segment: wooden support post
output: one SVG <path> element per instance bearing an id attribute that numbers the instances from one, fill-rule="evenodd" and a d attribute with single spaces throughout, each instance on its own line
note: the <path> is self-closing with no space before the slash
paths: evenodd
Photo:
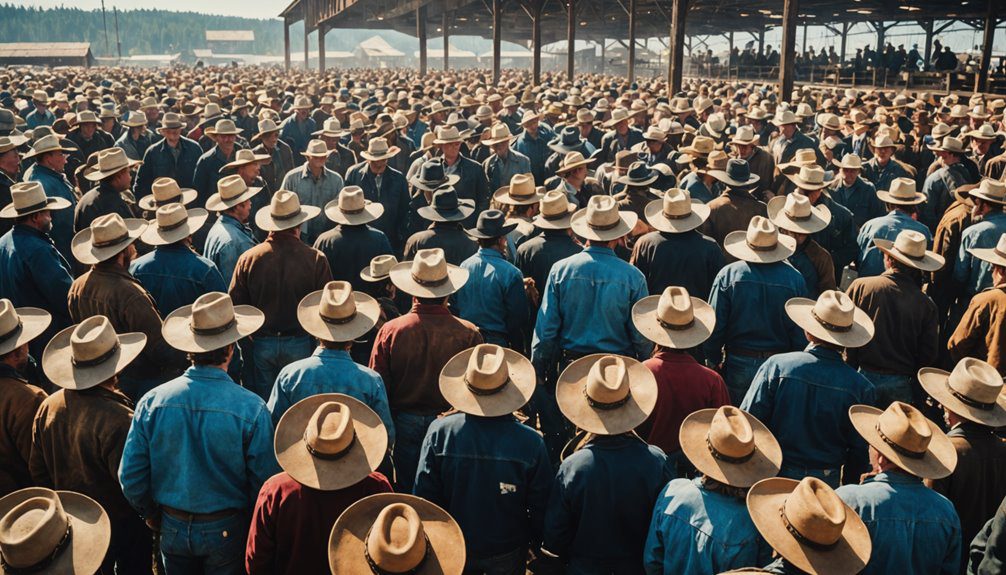
<path id="1" fill-rule="evenodd" d="M 291 67 L 291 47 L 290 28 L 291 22 L 285 18 L 284 21 L 284 62 L 285 70 L 289 71 Z"/>
<path id="2" fill-rule="evenodd" d="M 304 67 L 306 72 L 309 68 L 309 30 L 307 26 L 307 22 L 305 18 L 304 39 L 303 45 Z"/>
<path id="3" fill-rule="evenodd" d="M 782 45 L 780 49 L 779 86 L 781 101 L 790 101 L 795 79 L 794 66 L 795 37 L 797 16 L 799 9 L 799 0 L 784 0 L 782 23 L 783 27 L 782 36 Z"/>
<path id="4" fill-rule="evenodd" d="M 318 66 L 319 72 L 324 73 L 325 69 L 325 41 L 326 29 L 325 24 L 319 22 L 318 31 Z"/>
<path id="5" fill-rule="evenodd" d="M 539 85 L 541 80 L 541 49 L 542 45 L 541 32 L 541 20 L 542 10 L 544 3 L 542 0 L 532 0 L 527 6 L 529 15 L 532 21 L 532 76 L 534 85 Z"/>
<path id="6" fill-rule="evenodd" d="M 760 30 L 758 36 L 758 54 L 764 54 L 765 40 L 765 36 L 766 32 L 764 25 Z"/>
<path id="7" fill-rule="evenodd" d="M 876 52 L 879 58 L 884 52 L 886 41 L 885 42 L 887 28 L 883 21 L 873 23 L 877 31 L 877 41 Z"/>
<path id="8" fill-rule="evenodd" d="M 849 22 L 845 22 L 842 24 L 841 41 L 840 46 L 841 50 L 840 57 L 840 64 L 844 64 L 846 57 L 847 43 L 848 35 L 851 25 Z"/>
<path id="9" fill-rule="evenodd" d="M 668 73 L 669 97 L 682 90 L 684 44 L 685 40 L 686 18 L 688 7 L 688 0 L 672 0 L 671 25 L 669 43 L 669 56 Z"/>
<path id="10" fill-rule="evenodd" d="M 567 76 L 569 81 L 572 82 L 575 74 L 575 44 L 576 22 L 576 0 L 567 0 Z"/>
<path id="11" fill-rule="evenodd" d="M 419 74 L 424 77 L 427 73 L 428 58 L 427 45 L 427 30 L 426 26 L 427 10 L 426 5 L 420 5 L 416 11 L 417 35 L 419 43 Z"/>
<path id="12" fill-rule="evenodd" d="M 925 69 L 929 69 L 932 56 L 932 50 L 934 35 L 934 20 L 927 20 L 921 23 L 920 23 L 925 33 L 925 40 L 924 61 Z"/>
<path id="13" fill-rule="evenodd" d="M 602 37 L 601 46 L 601 64 L 600 73 L 604 74 L 606 66 L 606 53 L 607 39 Z"/>
<path id="14" fill-rule="evenodd" d="M 630 83 L 635 80 L 635 60 L 636 38 L 636 27 L 635 23 L 636 15 L 636 0 L 629 0 L 628 14 L 629 36 L 628 52 L 627 53 L 628 65 L 627 76 Z"/>
<path id="15" fill-rule="evenodd" d="M 445 6 L 442 15 L 443 46 L 443 51 L 442 55 L 443 59 L 443 70 L 445 71 L 449 70 L 449 25 L 450 21 L 446 6 L 446 0 L 445 1 Z"/>
<path id="16" fill-rule="evenodd" d="M 977 91 L 986 92 L 988 88 L 988 79 L 991 63 L 994 33 L 997 25 L 997 19 L 994 13 L 993 4 L 994 0 L 987 0 L 988 4 L 987 12 L 984 21 L 984 30 L 982 52 L 977 83 Z"/>
<path id="17" fill-rule="evenodd" d="M 802 52 L 805 53 L 807 52 L 807 45 L 808 25 L 804 24 L 803 28 L 802 39 Z"/>
<path id="18" fill-rule="evenodd" d="M 501 0 L 492 0 L 493 24 L 492 55 L 493 85 L 497 84 L 500 80 L 501 68 L 501 45 L 502 23 L 502 4 Z"/>

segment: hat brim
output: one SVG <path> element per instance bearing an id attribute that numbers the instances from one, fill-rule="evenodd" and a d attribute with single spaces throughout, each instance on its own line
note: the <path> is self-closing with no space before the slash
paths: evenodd
<path id="1" fill-rule="evenodd" d="M 874 246 L 904 264 L 915 269 L 925 272 L 934 272 L 939 270 L 944 266 L 945 262 L 944 258 L 927 249 L 923 258 L 917 259 L 911 258 L 894 248 L 894 241 L 877 238 L 873 239 Z"/>
<path id="2" fill-rule="evenodd" d="M 111 170 L 105 171 L 95 168 L 91 173 L 85 173 L 84 177 L 89 181 L 95 182 L 100 181 L 126 170 L 131 169 L 142 164 L 143 162 L 139 160 L 127 159 L 126 164 Z"/>
<path id="3" fill-rule="evenodd" d="M 786 200 L 785 196 L 778 196 L 770 200 L 767 206 L 767 214 L 769 219 L 779 228 L 792 232 L 806 234 L 814 234 L 827 228 L 831 221 L 831 214 L 827 207 L 822 205 L 816 206 L 811 206 L 811 215 L 806 219 L 794 219 L 786 213 L 784 209 Z"/>
<path id="4" fill-rule="evenodd" d="M 384 213 L 384 206 L 380 203 L 367 201 L 362 211 L 355 213 L 347 213 L 339 209 L 338 203 L 338 199 L 329 202 L 324 209 L 325 214 L 328 219 L 338 224 L 349 225 L 362 225 L 378 220 Z"/>
<path id="5" fill-rule="evenodd" d="M 158 204 L 152 194 L 145 196 L 136 203 L 142 210 L 149 211 L 155 211 L 160 205 L 164 205 L 168 203 L 180 203 L 187 206 L 197 199 L 198 193 L 195 189 L 182 188 L 180 197 L 173 199 L 169 202 Z"/>
<path id="6" fill-rule="evenodd" d="M 925 194 L 918 192 L 915 193 L 914 198 L 910 200 L 906 199 L 897 198 L 892 195 L 886 190 L 876 192 L 877 197 L 884 203 L 898 205 L 917 205 L 925 202 L 926 198 Z"/>
<path id="7" fill-rule="evenodd" d="M 596 161 L 597 157 L 592 156 L 580 161 L 575 162 L 567 165 L 560 165 L 556 170 L 556 174 L 562 174 L 580 167 L 589 165 Z"/>
<path id="8" fill-rule="evenodd" d="M 510 186 L 508 185 L 500 188 L 493 193 L 492 200 L 498 203 L 506 205 L 527 205 L 536 204 L 542 199 L 543 195 L 536 190 L 533 194 L 524 198 L 515 198 L 509 194 Z"/>
<path id="9" fill-rule="evenodd" d="M 78 150 L 71 148 L 65 148 L 60 146 L 60 147 L 53 148 L 42 150 L 37 151 L 33 149 L 22 156 L 22 160 L 24 160 L 38 156 L 47 153 L 51 152 L 58 151 L 65 153 L 72 153 Z"/>
<path id="10" fill-rule="evenodd" d="M 697 346 L 709 338 L 715 325 L 715 310 L 708 304 L 699 298 L 691 297 L 694 319 L 693 323 L 689 327 L 681 329 L 668 329 L 661 324 L 657 317 L 657 308 L 661 295 L 653 295 L 641 299 L 634 304 L 631 311 L 632 321 L 637 330 L 647 339 L 661 346 L 673 349 L 689 349 Z"/>
<path id="11" fill-rule="evenodd" d="M 931 438 L 925 453 L 922 457 L 909 457 L 898 452 L 882 438 L 878 429 L 878 419 L 884 410 L 866 405 L 855 405 L 849 408 L 849 417 L 853 426 L 868 444 L 897 466 L 911 474 L 924 479 L 939 479 L 949 476 L 956 466 L 958 457 L 954 444 L 933 421 L 926 420 L 931 430 Z"/>
<path id="12" fill-rule="evenodd" d="M 378 161 L 392 158 L 398 154 L 402 149 L 397 146 L 392 146 L 383 154 L 372 154 L 367 151 L 360 152 L 359 155 L 366 160 L 371 161 Z"/>
<path id="13" fill-rule="evenodd" d="M 325 491 L 334 491 L 354 485 L 364 479 L 380 465 L 388 450 L 388 433 L 382 420 L 373 410 L 359 400 L 344 394 L 328 393 L 312 396 L 297 402 L 284 413 L 276 427 L 274 442 L 275 457 L 281 468 L 297 482 L 310 488 Z M 355 440 L 348 452 L 336 459 L 324 459 L 311 455 L 305 439 L 305 431 L 316 410 L 326 402 L 337 402 L 347 405 L 352 417 Z"/>
<path id="14" fill-rule="evenodd" d="M 995 248 L 969 248 L 967 251 L 973 256 L 983 261 L 993 265 L 1006 267 L 1006 258 Z"/>
<path id="15" fill-rule="evenodd" d="M 208 210 L 200 208 L 187 209 L 188 215 L 187 221 L 184 224 L 177 228 L 165 231 L 160 229 L 157 225 L 156 219 L 151 221 L 149 225 L 140 236 L 140 240 L 148 245 L 155 246 L 161 246 L 175 243 L 191 236 L 204 226 L 209 216 Z"/>
<path id="16" fill-rule="evenodd" d="M 200 353 L 212 351 L 222 348 L 254 333 L 264 324 L 265 318 L 263 312 L 250 305 L 240 305 L 234 306 L 234 324 L 228 329 L 220 333 L 211 335 L 200 335 L 191 330 L 192 305 L 186 305 L 174 311 L 164 318 L 161 332 L 166 342 L 174 348 L 187 353 Z"/>
<path id="17" fill-rule="evenodd" d="M 287 219 L 275 219 L 271 213 L 271 206 L 265 206 L 258 211 L 255 215 L 255 222 L 259 229 L 269 232 L 283 231 L 297 227 L 307 221 L 312 219 L 321 213 L 321 208 L 319 207 L 301 204 L 301 211 L 297 216 Z"/>
<path id="18" fill-rule="evenodd" d="M 574 213 L 570 219 L 570 226 L 577 235 L 585 239 L 595 241 L 611 241 L 629 234 L 634 228 L 638 220 L 638 216 L 635 212 L 629 211 L 619 211 L 619 221 L 614 227 L 607 229 L 597 229 L 590 227 L 587 221 L 587 209 L 583 208 Z"/>
<path id="19" fill-rule="evenodd" d="M 370 573 L 371 569 L 365 553 L 368 535 L 381 511 L 391 504 L 404 503 L 413 508 L 418 514 L 429 543 L 427 555 L 421 566 L 413 575 L 459 575 L 464 569 L 466 554 L 463 534 L 459 525 L 445 510 L 426 500 L 412 495 L 393 493 L 382 493 L 363 498 L 346 509 L 335 522 L 328 543 L 329 565 L 332 573 L 347 574 Z"/>
<path id="20" fill-rule="evenodd" d="M 355 291 L 352 294 L 356 307 L 356 313 L 351 320 L 344 323 L 328 323 L 318 314 L 323 291 L 319 290 L 311 293 L 304 297 L 300 302 L 297 309 L 297 318 L 301 326 L 311 335 L 323 341 L 336 342 L 353 341 L 367 333 L 375 327 L 381 312 L 379 303 L 372 297 L 364 293 Z"/>
<path id="21" fill-rule="evenodd" d="M 990 196 L 979 187 L 969 190 L 968 195 L 973 198 L 981 199 L 984 201 L 1000 205 L 1006 205 L 1006 197 L 1002 197 Z"/>
<path id="22" fill-rule="evenodd" d="M 475 212 L 474 203 L 470 200 L 459 200 L 458 208 L 450 211 L 438 210 L 432 206 L 424 206 L 416 209 L 416 213 L 426 220 L 433 222 L 451 222 L 465 220 Z"/>
<path id="23" fill-rule="evenodd" d="M 248 160 L 236 160 L 222 166 L 219 170 L 220 173 L 242 166 L 254 163 L 271 163 L 272 157 L 266 154 L 254 154 L 253 158 Z"/>
<path id="24" fill-rule="evenodd" d="M 144 230 L 148 227 L 149 223 L 145 220 L 137 218 L 124 219 L 127 230 L 127 238 L 120 242 L 106 247 L 94 247 L 92 239 L 92 233 L 90 228 L 84 229 L 77 233 L 71 241 L 71 252 L 78 262 L 85 265 L 94 265 L 110 259 L 123 251 L 131 244 L 141 237 Z"/>
<path id="25" fill-rule="evenodd" d="M 12 334 L 0 344 L 0 357 L 30 342 L 44 333 L 52 321 L 52 316 L 45 310 L 33 307 L 14 308 L 20 319 L 21 323 L 15 336 Z"/>
<path id="26" fill-rule="evenodd" d="M 828 329 L 814 318 L 813 311 L 816 301 L 805 298 L 792 298 L 785 303 L 785 311 L 788 317 L 798 326 L 808 332 L 816 338 L 835 345 L 846 348 L 856 348 L 864 346 L 872 340 L 875 332 L 873 321 L 867 313 L 856 306 L 853 316 L 853 323 L 848 331 L 841 332 Z"/>
<path id="27" fill-rule="evenodd" d="M 500 227 L 498 233 L 490 234 L 481 231 L 476 228 L 466 229 L 466 233 L 470 236 L 477 239 L 492 239 L 506 236 L 516 229 L 518 227 L 518 223 L 515 222 L 511 223 L 506 223 Z"/>
<path id="28" fill-rule="evenodd" d="M 17 212 L 13 203 L 6 205 L 0 212 L 0 219 L 14 219 L 44 211 L 52 211 L 65 209 L 71 207 L 72 204 L 66 199 L 59 197 L 50 197 L 46 199 L 45 205 L 29 210 L 21 212 Z"/>
<path id="29" fill-rule="evenodd" d="M 725 251 L 737 259 L 751 263 L 762 264 L 773 263 L 785 260 L 795 252 L 796 242 L 794 238 L 780 234 L 777 245 L 772 250 L 756 250 L 748 246 L 746 239 L 746 231 L 741 230 L 729 233 L 725 238 L 723 243 Z"/>
<path id="30" fill-rule="evenodd" d="M 950 411 L 957 415 L 985 426 L 996 428 L 1006 426 L 1006 395 L 1002 394 L 998 395 L 994 406 L 990 409 L 984 409 L 967 404 L 960 400 L 948 387 L 948 380 L 950 372 L 934 368 L 922 368 L 918 373 L 918 380 L 927 394 Z"/>
<path id="31" fill-rule="evenodd" d="M 259 140 L 263 136 L 271 133 L 280 132 L 282 128 L 278 124 L 275 128 L 267 130 L 260 131 L 253 135 L 250 140 L 252 142 Z"/>
<path id="32" fill-rule="evenodd" d="M 135 360 L 144 349 L 147 339 L 144 333 L 128 333 L 118 334 L 119 347 L 117 351 L 104 361 L 92 367 L 79 367 L 74 365 L 71 344 L 71 337 L 76 325 L 65 328 L 57 333 L 43 350 L 42 367 L 47 378 L 61 388 L 73 390 L 85 390 L 96 386 L 118 374 Z"/>
<path id="33" fill-rule="evenodd" d="M 592 354 L 572 362 L 560 375 L 556 385 L 556 400 L 562 414 L 581 430 L 600 435 L 616 435 L 632 431 L 645 421 L 654 408 L 657 397 L 657 385 L 653 373 L 642 363 L 630 358 L 622 357 L 626 365 L 630 390 L 630 394 L 626 403 L 616 408 L 603 410 L 595 409 L 588 404 L 584 389 L 590 368 L 598 361 L 611 354 Z"/>
<path id="34" fill-rule="evenodd" d="M 412 262 L 406 261 L 395 265 L 389 273 L 390 280 L 397 288 L 412 296 L 423 298 L 439 298 L 446 297 L 456 292 L 468 281 L 469 271 L 465 269 L 451 264 L 447 264 L 448 275 L 445 281 L 438 285 L 422 285 L 414 279 L 411 272 Z"/>
<path id="35" fill-rule="evenodd" d="M 234 131 L 218 131 L 213 128 L 208 128 L 204 130 L 204 134 L 208 136 L 229 135 L 238 135 L 242 132 L 236 128 Z"/>
<path id="36" fill-rule="evenodd" d="M 739 488 L 747 488 L 764 479 L 775 477 L 779 471 L 783 458 L 781 447 L 769 429 L 755 417 L 742 411 L 752 429 L 754 442 L 754 450 L 751 456 L 742 463 L 734 463 L 715 457 L 708 447 L 707 439 L 712 421 L 718 410 L 714 408 L 698 410 L 692 413 L 683 420 L 679 432 L 679 439 L 682 451 L 686 457 L 698 471 L 720 483 Z"/>
<path id="37" fill-rule="evenodd" d="M 639 113 L 643 110 L 638 110 L 634 111 L 631 111 L 623 118 L 618 119 L 612 118 L 606 121 L 602 122 L 602 127 L 608 128 L 612 128 L 620 122 L 630 120 Z"/>
<path id="38" fill-rule="evenodd" d="M 663 199 L 658 199 L 647 204 L 644 209 L 644 217 L 651 226 L 660 231 L 671 233 L 684 233 L 699 228 L 708 218 L 711 211 L 709 207 L 698 200 L 692 199 L 691 204 L 691 214 L 683 218 L 668 218 L 663 211 Z"/>
<path id="39" fill-rule="evenodd" d="M 206 202 L 205 207 L 208 211 L 215 212 L 222 212 L 246 201 L 249 200 L 265 188 L 261 187 L 249 187 L 241 194 L 227 200 L 222 199 L 221 195 L 217 192 L 210 196 Z"/>
<path id="40" fill-rule="evenodd" d="M 760 481 L 750 488 L 747 498 L 747 505 L 752 521 L 769 546 L 785 559 L 804 572 L 820 575 L 846 575 L 850 573 L 859 573 L 867 565 L 872 549 L 872 544 L 869 533 L 863 521 L 855 511 L 844 504 L 846 519 L 841 536 L 835 544 L 825 549 L 817 548 L 801 543 L 789 529 L 781 513 L 786 500 L 800 483 L 795 480 L 780 478 L 770 478 Z"/>
<path id="41" fill-rule="evenodd" d="M 615 182 L 629 186 L 647 186 L 653 183 L 659 178 L 660 174 L 653 169 L 654 174 L 649 177 L 639 180 L 634 180 L 628 176 L 628 174 L 622 176 L 616 179 Z"/>
<path id="42" fill-rule="evenodd" d="M 747 180 L 737 180 L 730 176 L 726 171 L 720 170 L 708 170 L 707 173 L 715 179 L 731 187 L 748 187 L 760 182 L 760 177 L 755 174 L 750 174 Z"/>
<path id="43" fill-rule="evenodd" d="M 456 174 L 452 174 L 450 175 L 446 175 L 444 180 L 437 181 L 435 182 L 422 180 L 418 178 L 418 175 L 409 180 L 409 184 L 423 191 L 432 192 L 441 187 L 449 185 L 452 186 L 456 185 L 460 180 L 460 176 Z"/>
<path id="44" fill-rule="evenodd" d="M 560 217 L 554 217 L 550 219 L 545 218 L 543 214 L 539 213 L 532 220 L 533 224 L 537 227 L 544 230 L 562 230 L 571 228 L 571 217 L 577 210 L 577 205 L 568 202 L 566 214 Z"/>
<path id="45" fill-rule="evenodd" d="M 439 388 L 444 398 L 457 410 L 469 414 L 486 417 L 495 417 L 512 413 L 527 404 L 533 394 L 536 384 L 536 374 L 530 361 L 519 353 L 507 348 L 502 348 L 509 375 L 509 379 L 499 391 L 486 395 L 473 393 L 464 379 L 469 359 L 476 348 L 472 347 L 459 353 L 449 360 L 441 372 L 439 379 Z"/>

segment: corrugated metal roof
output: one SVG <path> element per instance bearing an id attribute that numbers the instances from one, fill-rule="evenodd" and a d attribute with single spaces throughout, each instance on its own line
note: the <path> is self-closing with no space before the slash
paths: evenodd
<path id="1" fill-rule="evenodd" d="M 37 58 L 72 58 L 77 57 L 82 58 L 88 55 L 90 48 L 90 42 L 42 42 L 36 43 L 26 42 L 24 43 L 0 43 L 0 58 L 24 58 L 28 57 Z"/>
<path id="2" fill-rule="evenodd" d="M 206 41 L 235 41 L 250 42 L 255 41 L 254 31 L 250 30 L 205 30 Z"/>

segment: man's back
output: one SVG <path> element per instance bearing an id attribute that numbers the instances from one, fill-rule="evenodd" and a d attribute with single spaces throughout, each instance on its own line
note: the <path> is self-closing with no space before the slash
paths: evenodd
<path id="1" fill-rule="evenodd" d="M 964 293 L 969 296 L 976 294 L 992 286 L 992 265 L 972 256 L 970 249 L 994 248 L 1001 237 L 1006 231 L 1006 214 L 1000 211 L 988 214 L 963 230 L 958 253 L 954 254 L 954 279 L 964 287 Z M 949 258 L 946 265 L 951 265 Z"/>
<path id="2" fill-rule="evenodd" d="M 367 267 L 372 258 L 380 255 L 393 254 L 392 246 L 384 233 L 368 225 L 351 226 L 341 224 L 321 234 L 314 243 L 314 248 L 322 252 L 328 260 L 333 280 L 350 282 L 356 290 L 362 289 L 366 284 L 359 276 L 359 271 Z"/>
<path id="3" fill-rule="evenodd" d="M 705 234 L 712 238 L 722 247 L 725 236 L 734 231 L 745 230 L 753 216 L 767 216 L 767 205 L 756 199 L 746 192 L 735 190 L 730 190 L 709 202 L 710 216 L 700 229 Z M 732 262 L 735 258 L 728 255 L 727 260 Z"/>
<path id="4" fill-rule="evenodd" d="M 693 230 L 688 232 L 679 234 L 656 231 L 647 234 L 638 239 L 633 249 L 631 262 L 642 271 L 647 280 L 648 292 L 652 294 L 662 293 L 665 288 L 672 285 L 683 287 L 692 295 L 702 298 L 708 297 L 714 278 L 724 264 L 724 255 L 713 239 Z"/>
<path id="5" fill-rule="evenodd" d="M 579 253 L 582 249 L 569 235 L 565 230 L 544 230 L 542 234 L 527 239 L 518 246 L 514 264 L 520 269 L 524 276 L 532 278 L 535 282 L 536 287 L 539 291 L 544 289 L 548 275 L 555 263 L 570 256 Z"/>
<path id="6" fill-rule="evenodd" d="M 467 235 L 459 223 L 436 223 L 428 229 L 417 232 L 408 238 L 404 247 L 404 259 L 409 260 L 413 259 L 418 250 L 439 248 L 444 250 L 445 258 L 450 265 L 459 265 L 466 259 L 478 251 L 478 244 Z"/>
<path id="7" fill-rule="evenodd" d="M 200 296 L 213 291 L 226 292 L 227 285 L 213 262 L 196 254 L 190 247 L 180 244 L 160 246 L 130 264 L 130 274 L 142 284 L 157 304 L 158 312 L 164 317 L 183 306 L 192 304 Z"/>
<path id="8" fill-rule="evenodd" d="M 898 210 L 894 210 L 883 216 L 869 220 L 862 226 L 857 237 L 859 252 L 856 260 L 859 277 L 864 277 L 880 275 L 884 270 L 883 254 L 873 243 L 874 238 L 894 241 L 900 232 L 907 230 L 916 231 L 923 234 L 927 241 L 927 248 L 932 245 L 932 235 L 926 225 Z"/>

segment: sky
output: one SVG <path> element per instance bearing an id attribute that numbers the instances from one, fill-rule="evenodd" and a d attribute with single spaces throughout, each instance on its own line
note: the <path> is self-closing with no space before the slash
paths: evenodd
<path id="1" fill-rule="evenodd" d="M 210 2 L 206 0 L 171 0 L 167 3 L 163 0 L 105 0 L 106 9 L 111 10 L 113 5 L 122 10 L 147 8 L 168 9 L 175 11 L 190 11 L 204 13 L 255 18 L 276 18 L 278 14 L 290 2 L 286 0 L 214 0 Z M 101 0 L 25 0 L 23 5 L 47 8 L 62 6 L 73 7 L 85 10 L 101 8 Z"/>

